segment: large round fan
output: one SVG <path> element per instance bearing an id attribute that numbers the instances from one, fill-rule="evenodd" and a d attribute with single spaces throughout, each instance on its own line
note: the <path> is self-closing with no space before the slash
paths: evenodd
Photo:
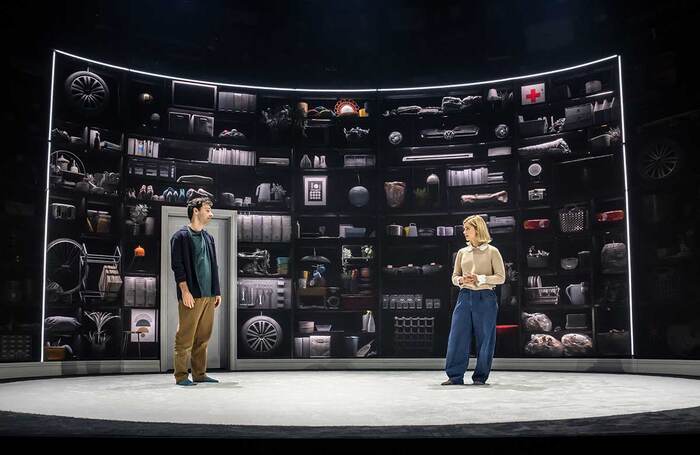
<path id="1" fill-rule="evenodd" d="M 250 319 L 243 324 L 241 331 L 241 336 L 244 346 L 249 353 L 260 355 L 269 355 L 278 349 L 282 341 L 282 329 L 278 322 L 272 318 L 265 316 L 257 316 Z"/>
<path id="2" fill-rule="evenodd" d="M 650 143 L 645 148 L 640 158 L 638 167 L 641 177 L 648 181 L 658 182 L 663 180 L 667 180 L 676 175 L 680 170 L 683 160 L 683 150 L 677 142 L 667 139 L 661 139 Z"/>
<path id="3" fill-rule="evenodd" d="M 102 78 L 96 74 L 88 71 L 79 71 L 70 75 L 66 80 L 65 85 L 65 89 L 70 105 L 87 116 L 92 116 L 100 114 L 105 108 L 109 101 L 110 94 L 108 86 Z"/>
<path id="4" fill-rule="evenodd" d="M 359 107 L 357 103 L 353 100 L 349 99 L 340 99 L 336 104 L 334 109 L 336 116 L 354 115 L 358 115 L 359 111 Z"/>

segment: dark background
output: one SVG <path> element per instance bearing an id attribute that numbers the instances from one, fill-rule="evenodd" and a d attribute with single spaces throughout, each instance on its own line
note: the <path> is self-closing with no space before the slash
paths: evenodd
<path id="1" fill-rule="evenodd" d="M 164 1 L 90 1 L 25 2 L 2 7 L 4 101 L 2 105 L 3 147 L 0 184 L 3 191 L 3 214 L 12 228 L 1 242 L 3 280 L 34 278 L 35 299 L 40 299 L 46 142 L 48 121 L 51 49 L 55 48 L 122 66 L 184 77 L 245 84 L 311 88 L 367 88 L 459 83 L 545 71 L 617 54 L 622 54 L 629 168 L 655 143 L 670 140 L 682 158 L 680 172 L 671 179 L 653 184 L 630 177 L 634 255 L 637 357 L 700 358 L 700 299 L 696 290 L 698 246 L 696 236 L 699 207 L 697 131 L 700 97 L 695 70 L 700 5 L 691 1 L 630 2 L 554 0 L 546 1 L 431 2 L 407 1 L 358 1 L 238 2 L 178 0 Z M 688 245 L 694 256 L 675 266 L 682 286 L 673 299 L 650 298 L 647 289 L 659 279 L 658 267 L 669 265 L 653 263 L 653 250 L 659 245 L 672 247 L 678 233 L 692 230 Z M 662 223 L 647 223 L 640 201 L 652 194 L 663 194 L 675 203 Z M 642 261 L 644 251 L 652 251 L 651 262 Z"/>

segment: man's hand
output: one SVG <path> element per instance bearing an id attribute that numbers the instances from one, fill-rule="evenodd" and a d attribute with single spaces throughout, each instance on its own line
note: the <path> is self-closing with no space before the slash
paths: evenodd
<path id="1" fill-rule="evenodd" d="M 182 294 L 182 298 L 184 306 L 188 308 L 194 308 L 194 299 L 191 293 L 189 292 L 183 292 Z"/>
<path id="2" fill-rule="evenodd" d="M 221 303 L 222 299 L 220 295 L 217 295 L 215 298 L 215 308 L 219 308 L 218 307 Z"/>

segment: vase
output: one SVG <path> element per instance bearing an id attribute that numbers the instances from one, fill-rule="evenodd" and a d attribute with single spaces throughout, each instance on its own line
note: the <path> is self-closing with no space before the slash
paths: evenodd
<path id="1" fill-rule="evenodd" d="M 106 343 L 91 343 L 91 354 L 93 358 L 103 358 L 105 354 L 106 350 Z"/>
<path id="2" fill-rule="evenodd" d="M 402 206 L 404 202 L 405 198 L 406 184 L 405 182 L 385 182 L 384 185 L 386 195 L 387 203 L 391 208 L 397 208 Z"/>
<path id="3" fill-rule="evenodd" d="M 145 231 L 145 235 L 150 236 L 154 235 L 155 227 L 155 218 L 153 217 L 146 217 L 144 224 Z"/>

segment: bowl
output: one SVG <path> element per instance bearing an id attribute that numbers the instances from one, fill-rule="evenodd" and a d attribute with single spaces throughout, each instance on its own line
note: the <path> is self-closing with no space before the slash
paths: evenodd
<path id="1" fill-rule="evenodd" d="M 574 257 L 569 257 L 571 258 L 562 258 L 561 261 L 561 268 L 565 270 L 572 270 L 578 267 L 579 262 L 578 258 Z"/>

